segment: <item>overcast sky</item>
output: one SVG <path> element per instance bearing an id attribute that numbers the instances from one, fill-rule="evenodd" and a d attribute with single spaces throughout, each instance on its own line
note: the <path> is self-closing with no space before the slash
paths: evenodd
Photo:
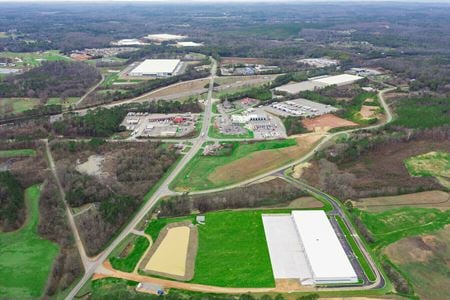
<path id="1" fill-rule="evenodd" d="M 317 2 L 396 2 L 437 3 L 450 3 L 450 0 L 0 0 L 0 2 L 32 2 L 36 3 L 41 2 L 91 2 L 89 3 L 98 2 L 147 2 L 168 3 L 172 3 L 177 2 L 184 3 L 207 2 L 209 3 L 216 2 L 222 3 L 227 2 L 252 2 L 256 3 L 261 2 L 273 2 L 271 3 L 288 2 L 292 3 L 299 2 L 310 2 L 308 3 Z"/>

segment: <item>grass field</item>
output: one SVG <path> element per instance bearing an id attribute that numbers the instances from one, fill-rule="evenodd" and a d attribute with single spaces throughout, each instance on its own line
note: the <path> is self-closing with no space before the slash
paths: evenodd
<path id="1" fill-rule="evenodd" d="M 145 252 L 149 246 L 149 242 L 147 238 L 130 234 L 119 247 L 116 248 L 111 254 L 109 260 L 111 264 L 115 269 L 126 272 L 132 272 L 136 266 L 142 256 Z"/>
<path id="2" fill-rule="evenodd" d="M 450 226 L 431 234 L 406 238 L 388 246 L 384 252 L 393 263 L 395 263 L 412 284 L 415 291 L 421 299 L 447 299 L 450 294 L 450 279 L 448 265 L 448 259 L 450 256 Z"/>
<path id="3" fill-rule="evenodd" d="M 277 141 L 273 141 L 249 143 L 237 143 L 230 155 L 224 156 L 203 156 L 201 150 L 196 154 L 175 179 L 171 184 L 171 188 L 177 190 L 199 190 L 222 186 L 232 183 L 235 180 L 227 180 L 227 178 L 219 180 L 211 180 L 210 175 L 219 167 L 229 164 L 256 152 L 260 152 L 267 149 L 266 153 L 270 155 L 270 151 L 278 151 L 279 149 L 297 145 L 297 141 L 294 139 L 287 139 L 289 140 Z"/>
<path id="4" fill-rule="evenodd" d="M 28 110 L 32 109 L 40 105 L 40 100 L 36 98 L 2 98 L 0 101 L 0 114 L 17 113 L 21 113 Z M 63 101 L 59 98 L 49 98 L 46 105 L 61 105 L 64 107 L 69 107 L 78 101 L 79 97 L 69 97 Z"/>
<path id="5" fill-rule="evenodd" d="M 450 117 L 448 113 L 450 106 L 450 98 L 407 98 L 395 103 L 395 111 L 398 116 L 391 124 L 394 125 L 412 128 L 418 128 L 422 129 L 427 128 L 431 128 L 450 124 Z"/>
<path id="6" fill-rule="evenodd" d="M 405 164 L 409 172 L 412 176 L 427 177 L 434 177 L 438 179 L 442 184 L 448 188 L 450 188 L 450 153 L 442 152 L 430 152 L 425 154 L 409 158 L 405 160 Z"/>
<path id="7" fill-rule="evenodd" d="M 198 225 L 199 233 L 199 245 L 195 268 L 195 275 L 192 282 L 210 285 L 236 287 L 274 287 L 274 280 L 261 217 L 262 213 L 272 212 L 268 210 L 253 210 L 251 211 L 226 211 L 206 213 L 206 225 Z M 151 222 L 145 231 L 155 239 L 162 228 L 167 224 L 195 218 L 192 216 L 178 218 L 159 219 Z"/>
<path id="8" fill-rule="evenodd" d="M 335 216 L 336 220 L 341 228 L 348 242 L 351 247 L 353 252 L 357 258 L 359 263 L 367 277 L 369 281 L 375 281 L 376 277 L 374 273 L 367 260 L 356 243 L 356 242 L 351 234 L 349 230 L 343 221 L 339 216 Z"/>
<path id="9" fill-rule="evenodd" d="M 0 57 L 5 57 L 14 59 L 18 58 L 23 61 L 14 61 L 15 65 L 19 67 L 36 67 L 40 65 L 44 61 L 70 60 L 71 59 L 60 54 L 58 50 L 49 50 L 51 51 L 39 52 L 29 52 L 25 53 L 9 52 L 0 52 Z"/>
<path id="10" fill-rule="evenodd" d="M 432 232 L 438 230 L 450 223 L 450 209 L 444 212 L 437 209 L 408 207 L 404 207 L 377 213 L 370 213 L 356 209 L 353 210 L 353 213 L 360 217 L 367 228 L 373 235 L 375 242 L 372 244 L 373 248 L 380 248 L 397 241 L 402 238 Z"/>
<path id="11" fill-rule="evenodd" d="M 27 206 L 27 220 L 23 227 L 16 231 L 7 233 L 0 233 L 0 299 L 33 299 L 40 298 L 42 294 L 54 260 L 59 251 L 57 245 L 40 237 L 37 233 L 37 228 L 39 220 L 39 204 L 40 190 L 38 184 L 26 189 L 25 199 Z"/>
<path id="12" fill-rule="evenodd" d="M 36 151 L 33 149 L 14 149 L 12 150 L 0 150 L 0 158 L 18 157 L 29 156 L 34 156 L 36 155 Z"/>

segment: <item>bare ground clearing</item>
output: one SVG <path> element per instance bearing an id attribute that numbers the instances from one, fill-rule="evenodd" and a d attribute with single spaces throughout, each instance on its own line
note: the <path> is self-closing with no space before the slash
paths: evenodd
<path id="1" fill-rule="evenodd" d="M 357 126 L 358 124 L 341 118 L 336 116 L 332 114 L 326 114 L 315 118 L 302 120 L 303 125 L 310 131 L 323 132 L 329 131 L 331 129 L 335 128 L 353 126 Z"/>

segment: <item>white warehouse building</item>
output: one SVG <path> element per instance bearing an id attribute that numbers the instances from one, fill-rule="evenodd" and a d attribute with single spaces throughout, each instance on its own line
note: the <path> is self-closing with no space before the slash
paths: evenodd
<path id="1" fill-rule="evenodd" d="M 349 259 L 324 211 L 320 210 L 310 210 L 306 211 L 294 211 L 290 214 L 277 214 L 263 215 L 263 224 L 269 251 L 270 258 L 275 279 L 298 279 L 302 285 L 357 283 L 358 278 Z"/>
<path id="2" fill-rule="evenodd" d="M 182 65 L 181 61 L 178 59 L 146 59 L 135 68 L 131 71 L 130 71 L 128 75 L 138 77 L 142 76 L 159 77 L 167 77 L 175 75 L 180 69 Z"/>

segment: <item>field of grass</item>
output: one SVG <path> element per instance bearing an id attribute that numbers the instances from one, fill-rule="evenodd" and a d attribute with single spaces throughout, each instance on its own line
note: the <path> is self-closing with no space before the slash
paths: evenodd
<path id="1" fill-rule="evenodd" d="M 206 213 L 206 225 L 198 225 L 199 233 L 199 245 L 195 268 L 195 275 L 192 282 L 210 285 L 236 287 L 274 287 L 274 280 L 262 222 L 261 214 L 271 212 L 273 210 L 253 210 L 251 211 L 226 211 Z M 155 240 L 163 227 L 170 223 L 188 220 L 194 220 L 194 216 L 176 218 L 164 218 L 152 221 L 146 229 L 146 233 L 151 235 Z M 275 212 L 288 212 L 289 210 L 278 210 Z"/>
<path id="2" fill-rule="evenodd" d="M 0 298 L 5 299 L 33 299 L 40 298 L 42 294 L 50 272 L 52 268 L 52 264 L 59 250 L 57 245 L 40 237 L 37 233 L 37 228 L 39 220 L 39 204 L 40 190 L 38 184 L 26 189 L 25 199 L 27 206 L 27 220 L 23 227 L 16 231 L 5 233 L 0 233 Z"/>
<path id="3" fill-rule="evenodd" d="M 203 156 L 201 149 L 184 168 L 170 185 L 171 189 L 180 190 L 199 190 L 222 186 L 229 184 L 229 181 L 213 182 L 207 177 L 216 169 L 221 166 L 225 165 L 247 156 L 255 152 L 266 150 L 275 150 L 292 146 L 295 146 L 298 142 L 294 139 L 286 139 L 288 140 L 247 143 L 240 143 L 236 142 L 234 149 L 230 155 L 224 156 Z"/>
<path id="4" fill-rule="evenodd" d="M 450 294 L 450 281 L 448 265 L 448 259 L 450 256 L 450 227 L 449 226 L 432 234 L 406 238 L 388 246 L 385 251 L 389 259 L 398 266 L 399 270 L 405 275 L 413 286 L 415 291 L 421 299 L 447 299 Z"/>
<path id="5" fill-rule="evenodd" d="M 110 263 L 115 269 L 126 272 L 132 272 L 136 266 L 142 256 L 145 252 L 149 246 L 149 242 L 147 238 L 130 234 L 124 241 L 121 245 L 114 250 L 109 259 Z M 128 249 L 129 246 L 132 249 Z"/>
<path id="6" fill-rule="evenodd" d="M 437 209 L 426 208 L 404 207 L 377 213 L 370 213 L 356 209 L 352 212 L 357 215 L 363 222 L 367 228 L 372 234 L 375 240 L 372 245 L 374 249 L 383 247 L 399 240 L 402 238 L 432 232 L 438 230 L 450 223 L 450 210 L 444 211 Z"/>
<path id="7" fill-rule="evenodd" d="M 416 128 L 420 129 L 431 128 L 450 124 L 450 115 L 447 113 L 450 108 L 450 98 L 414 98 L 410 99 L 408 98 L 396 102 L 395 107 L 395 111 L 398 116 L 393 122 L 392 125 L 402 126 L 409 128 Z"/>
<path id="8" fill-rule="evenodd" d="M 359 263 L 367 277 L 369 281 L 375 281 L 376 277 L 370 265 L 358 246 L 355 241 L 349 230 L 343 221 L 339 216 L 335 216 L 336 220 L 341 228 L 348 242 L 351 247 L 353 252 L 357 258 Z"/>
<path id="9" fill-rule="evenodd" d="M 25 53 L 9 52 L 0 52 L 0 57 L 5 57 L 14 59 L 18 58 L 22 60 L 22 62 L 13 61 L 19 67 L 36 67 L 40 65 L 42 61 L 70 60 L 71 59 L 60 54 L 58 50 L 49 50 L 51 51 L 39 52 L 29 52 Z"/>
<path id="10" fill-rule="evenodd" d="M 446 187 L 450 188 L 450 153 L 442 152 L 430 152 L 428 153 L 409 158 L 404 162 L 409 172 L 412 176 L 427 177 L 435 177 Z"/>
<path id="11" fill-rule="evenodd" d="M 35 108 L 40 105 L 40 100 L 37 98 L 2 98 L 0 101 L 0 115 L 3 114 L 15 113 L 13 114 L 21 113 L 28 110 Z M 64 107 L 69 107 L 78 101 L 80 99 L 77 97 L 69 97 L 63 101 L 59 98 L 49 98 L 46 105 L 61 105 Z"/>
<path id="12" fill-rule="evenodd" d="M 34 156 L 36 155 L 36 151 L 33 149 L 14 149 L 12 150 L 0 150 L 0 158 L 18 157 L 29 156 Z"/>

